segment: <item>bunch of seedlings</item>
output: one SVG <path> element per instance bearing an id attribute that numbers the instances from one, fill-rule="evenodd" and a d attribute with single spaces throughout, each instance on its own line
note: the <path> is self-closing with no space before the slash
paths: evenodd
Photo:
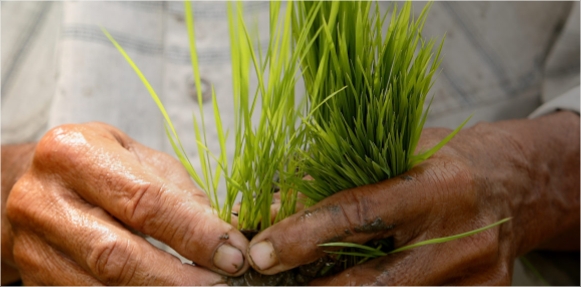
<path id="1" fill-rule="evenodd" d="M 195 40 L 194 23 L 191 3 L 187 0 L 184 7 L 189 39 L 193 74 L 199 102 L 199 118 L 194 117 L 194 130 L 201 170 L 194 168 L 160 99 L 134 62 L 107 31 L 103 31 L 135 71 L 150 93 L 164 117 L 167 136 L 177 156 L 192 178 L 210 199 L 213 208 L 221 219 L 236 226 L 250 239 L 259 232 L 295 213 L 299 193 L 304 195 L 302 204 L 308 206 L 343 190 L 378 182 L 400 175 L 437 152 L 463 127 L 467 120 L 433 148 L 418 153 L 416 149 L 429 109 L 423 108 L 439 64 L 443 41 L 437 46 L 434 40 L 425 41 L 421 35 L 430 5 L 426 5 L 418 17 L 414 18 L 410 1 L 399 10 L 393 5 L 388 23 L 388 13 L 381 13 L 377 3 L 367 2 L 271 2 L 269 13 L 269 36 L 267 49 L 258 48 L 259 38 L 248 31 L 241 3 L 227 3 L 230 34 L 234 112 L 234 157 L 228 160 L 226 146 L 228 132 L 223 129 L 218 100 L 212 87 L 213 119 L 221 152 L 217 156 L 210 151 L 202 102 L 202 87 Z M 363 245 L 344 242 L 332 242 L 320 245 L 329 247 L 328 256 L 311 264 L 272 276 L 265 276 L 251 270 L 241 277 L 232 279 L 230 283 L 244 285 L 292 285 L 305 284 L 314 277 L 328 275 L 374 258 L 424 245 L 445 242 L 477 233 L 509 220 L 505 219 L 488 226 L 462 234 L 428 240 L 394 250 L 388 238 Z M 280 194 L 280 208 L 275 216 L 270 212 L 275 190 Z M 221 183 L 225 184 L 226 194 L 224 202 L 219 202 L 218 191 Z M 298 95 L 299 77 L 303 80 L 306 92 L 304 98 Z M 258 79 L 257 88 L 251 91 L 250 72 Z M 240 204 L 236 219 L 232 222 L 233 208 L 239 198 Z"/>

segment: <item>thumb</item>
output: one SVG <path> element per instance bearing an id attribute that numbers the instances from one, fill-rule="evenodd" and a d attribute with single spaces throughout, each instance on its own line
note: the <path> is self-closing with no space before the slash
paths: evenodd
<path id="1" fill-rule="evenodd" d="M 254 237 L 249 246 L 247 254 L 250 264 L 262 274 L 275 274 L 305 264 L 312 262 L 325 255 L 323 248 L 319 244 L 330 242 L 345 242 L 364 243 L 372 239 L 386 238 L 392 235 L 397 227 L 403 225 L 404 220 L 413 221 L 423 215 L 422 210 L 428 210 L 427 206 L 417 206 L 427 204 L 428 200 L 420 200 L 417 196 L 425 196 L 426 192 L 419 192 L 414 186 L 418 183 L 409 176 L 396 178 L 379 183 L 360 187 L 340 192 L 299 213 L 292 216 L 272 226 Z"/>

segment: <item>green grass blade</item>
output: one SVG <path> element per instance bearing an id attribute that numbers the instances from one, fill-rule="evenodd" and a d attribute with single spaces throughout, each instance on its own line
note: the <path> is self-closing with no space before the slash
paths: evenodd
<path id="1" fill-rule="evenodd" d="M 343 255 L 348 256 L 354 256 L 367 258 L 369 259 L 396 253 L 427 245 L 444 243 L 470 236 L 492 228 L 511 220 L 511 218 L 505 218 L 487 226 L 467 232 L 450 236 L 431 239 L 423 241 L 413 244 L 401 247 L 387 253 L 380 250 L 380 247 L 375 248 L 360 244 L 345 242 L 335 242 L 319 244 L 320 247 L 336 247 L 347 248 L 346 250 L 330 251 L 325 250 L 326 253 Z"/>
<path id="2" fill-rule="evenodd" d="M 201 79 L 199 71 L 199 66 L 198 57 L 196 51 L 195 33 L 194 24 L 194 19 L 192 11 L 191 2 L 186 0 L 184 3 L 185 16 L 189 42 L 190 52 L 190 57 L 196 89 L 198 101 L 198 104 L 202 113 L 202 120 L 203 118 L 203 113 L 202 109 L 203 101 L 202 88 Z"/>
<path id="3" fill-rule="evenodd" d="M 389 252 L 389 254 L 392 254 L 411 249 L 427 245 L 443 243 L 470 236 L 474 235 L 481 232 L 497 226 L 502 224 L 512 219 L 510 218 L 505 218 L 487 226 L 467 232 L 451 236 L 432 239 L 423 241 L 413 244 L 401 247 Z"/>
<path id="4" fill-rule="evenodd" d="M 417 164 L 425 160 L 430 157 L 439 150 L 453 138 L 464 126 L 472 117 L 473 116 L 469 116 L 466 120 L 447 136 L 441 141 L 436 145 L 428 150 L 418 155 L 416 155 L 412 156 L 412 160 L 411 160 L 410 164 L 412 167 Z"/>
<path id="5" fill-rule="evenodd" d="M 352 256 L 368 258 L 374 258 L 385 255 L 385 253 L 378 255 L 367 253 L 360 252 L 344 251 L 325 251 L 325 253 L 332 254 L 334 254 L 346 256 Z"/>
<path id="6" fill-rule="evenodd" d="M 178 158 L 187 171 L 194 180 L 200 187 L 203 190 L 207 190 L 207 188 L 202 180 L 194 169 L 188 158 L 186 157 L 184 153 L 180 152 L 180 149 L 174 140 L 166 124 L 165 126 L 164 124 L 164 129 L 172 147 L 178 157 Z"/>
<path id="7" fill-rule="evenodd" d="M 324 247 L 334 247 L 351 248 L 355 248 L 371 252 L 379 252 L 384 255 L 388 254 L 380 251 L 375 248 L 360 244 L 345 242 L 329 242 L 331 243 L 326 243 L 320 244 L 317 246 Z"/>
<path id="8" fill-rule="evenodd" d="M 133 69 L 148 91 L 162 114 L 166 123 L 165 127 L 166 133 L 175 152 L 179 159 L 190 175 L 203 190 L 206 190 L 204 185 L 199 176 L 189 161 L 177 133 L 167 112 L 157 94 L 147 79 L 131 58 L 106 29 L 101 27 L 102 32 L 103 32 Z"/>
<path id="9" fill-rule="evenodd" d="M 173 135 L 173 136 L 177 137 L 177 134 L 169 116 L 166 111 L 162 103 L 157 94 L 149 82 L 137 66 L 126 52 L 110 34 L 105 28 L 101 27 L 102 31 L 106 36 L 113 44 L 133 69 L 148 91 L 161 112 Z"/>

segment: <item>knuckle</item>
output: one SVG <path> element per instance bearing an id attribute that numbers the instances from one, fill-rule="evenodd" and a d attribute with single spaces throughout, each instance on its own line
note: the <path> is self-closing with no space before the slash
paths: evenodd
<path id="1" fill-rule="evenodd" d="M 129 240 L 124 240 L 120 238 L 110 238 L 102 240 L 95 244 L 88 257 L 87 262 L 89 270 L 99 278 L 104 283 L 110 285 L 125 285 L 131 283 L 135 274 L 136 266 L 136 261 L 134 257 L 135 250 Z"/>
<path id="2" fill-rule="evenodd" d="M 360 199 L 359 197 L 352 193 L 344 193 L 347 198 L 348 196 L 347 201 L 342 201 L 338 206 L 341 211 L 348 226 L 355 229 L 360 226 L 364 225 L 367 220 L 367 216 L 363 213 L 368 209 L 364 199 Z"/>
<path id="3" fill-rule="evenodd" d="M 128 224 L 135 229 L 143 231 L 147 233 L 155 231 L 163 226 L 162 222 L 168 222 L 165 217 L 168 216 L 162 211 L 162 207 L 165 203 L 165 197 L 166 189 L 164 185 L 145 181 L 140 181 L 138 182 L 133 182 L 128 184 L 125 190 L 127 191 L 125 206 L 125 216 L 128 220 Z"/>
<path id="4" fill-rule="evenodd" d="M 345 193 L 346 199 L 342 201 L 342 207 L 346 216 L 350 223 L 354 223 L 356 227 L 354 231 L 365 233 L 373 233 L 382 232 L 392 228 L 387 225 L 385 209 L 383 203 L 386 198 L 390 198 L 380 194 L 385 190 L 379 189 L 362 189 L 360 188 L 356 191 L 351 189 L 349 193 Z"/>
<path id="5" fill-rule="evenodd" d="M 85 125 L 93 128 L 100 133 L 105 135 L 109 138 L 114 140 L 124 148 L 129 149 L 132 144 L 132 140 L 124 133 L 120 130 L 113 126 L 100 122 L 90 122 Z"/>
<path id="6" fill-rule="evenodd" d="M 206 211 L 209 210 L 194 201 L 191 205 L 183 202 L 176 202 L 175 197 L 167 187 L 162 183 L 143 181 L 124 184 L 125 190 L 124 214 L 129 226 L 144 233 L 161 239 L 165 242 L 183 250 L 191 249 L 192 242 L 199 242 L 202 238 L 204 242 L 210 240 L 208 235 L 217 232 L 218 227 L 211 224 L 212 220 L 208 220 Z"/>
<path id="7" fill-rule="evenodd" d="M 10 195 L 7 200 L 6 205 L 6 215 L 8 220 L 13 226 L 23 221 L 26 216 L 28 209 L 29 204 L 23 204 L 23 198 L 21 190 L 19 186 L 15 185 L 12 190 Z"/>
<path id="8" fill-rule="evenodd" d="M 155 203 L 159 201 L 161 196 L 160 195 L 163 189 L 160 187 L 155 185 L 150 182 L 131 182 L 127 188 L 127 199 L 125 205 L 125 212 L 130 224 L 133 227 L 138 228 L 143 227 L 150 218 L 150 213 L 156 213 Z"/>
<path id="9" fill-rule="evenodd" d="M 84 131 L 81 124 L 69 124 L 54 128 L 45 134 L 38 143 L 35 152 L 33 161 L 34 165 L 38 167 L 45 166 L 54 167 L 54 165 L 61 165 L 69 160 L 72 160 L 77 157 L 88 149 L 88 143 L 84 135 Z"/>
<path id="10" fill-rule="evenodd" d="M 44 204 L 37 204 L 38 197 L 36 193 L 37 188 L 34 183 L 25 176 L 18 181 L 13 187 L 6 201 L 6 216 L 13 228 L 23 225 L 29 224 L 33 218 L 35 218 L 39 209 L 35 208 Z"/>
<path id="11" fill-rule="evenodd" d="M 468 164 L 461 160 L 452 160 L 444 162 L 442 170 L 444 173 L 442 178 L 439 178 L 443 181 L 453 186 L 460 186 L 465 187 L 470 186 L 468 187 L 474 186 L 475 182 L 474 176 L 471 171 L 472 169 Z"/>
<path id="12" fill-rule="evenodd" d="M 453 195 L 457 196 L 463 195 L 462 199 L 463 197 L 472 207 L 478 200 L 477 186 L 478 184 L 475 175 L 470 167 L 465 162 L 461 161 L 455 161 L 450 164 L 450 168 L 448 169 L 450 180 L 449 184 L 453 186 L 458 188 L 453 189 L 461 193 Z"/>
<path id="13" fill-rule="evenodd" d="M 90 127 L 97 129 L 115 131 L 120 132 L 118 129 L 113 126 L 110 125 L 102 122 L 96 121 L 92 121 L 94 122 L 89 122 L 82 125 Z"/>
<path id="14" fill-rule="evenodd" d="M 453 159 L 442 161 L 428 171 L 426 185 L 435 191 L 427 196 L 432 197 L 430 201 L 437 202 L 447 205 L 455 202 L 462 201 L 466 207 L 476 205 L 478 198 L 478 181 L 469 164 L 461 160 Z M 439 199 L 434 199 L 434 197 Z"/>

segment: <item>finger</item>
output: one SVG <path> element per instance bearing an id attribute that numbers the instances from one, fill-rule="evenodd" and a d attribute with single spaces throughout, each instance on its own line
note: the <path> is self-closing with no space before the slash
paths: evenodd
<path id="1" fill-rule="evenodd" d="M 75 263 L 71 260 L 44 242 L 37 235 L 26 233 L 22 233 L 17 235 L 14 246 L 14 253 L 17 265 L 20 271 L 22 282 L 26 285 L 53 285 L 51 286 L 104 285 L 91 276 Z"/>
<path id="2" fill-rule="evenodd" d="M 364 243 L 373 238 L 384 238 L 392 235 L 394 226 L 401 224 L 400 218 L 396 217 L 385 211 L 390 206 L 397 206 L 403 204 L 394 196 L 390 196 L 387 188 L 383 189 L 378 185 L 371 185 L 360 188 L 341 192 L 324 200 L 319 203 L 272 226 L 258 235 L 251 241 L 248 255 L 250 264 L 263 274 L 273 274 L 309 263 L 323 256 L 323 250 L 317 245 L 329 242 L 349 242 Z M 391 213 L 398 215 L 397 211 Z"/>
<path id="3" fill-rule="evenodd" d="M 92 239 L 76 243 L 72 249 L 70 243 L 60 247 L 69 247 L 68 251 L 76 255 L 74 259 L 79 260 L 87 259 L 80 264 L 97 278 L 108 285 L 188 285 L 192 284 L 199 285 L 213 285 L 224 282 L 222 276 L 200 267 L 184 264 L 177 258 L 153 246 L 144 239 L 124 230 L 118 229 L 113 225 L 107 225 L 106 220 L 99 229 L 108 231 L 96 231 L 91 235 Z M 96 220 L 90 217 L 90 221 Z"/>
<path id="4" fill-rule="evenodd" d="M 223 277 L 208 270 L 182 263 L 179 259 L 161 250 L 156 248 L 144 239 L 126 230 L 109 215 L 101 209 L 82 202 L 79 197 L 58 198 L 48 193 L 32 203 L 39 208 L 28 214 L 30 232 L 40 232 L 46 241 L 75 262 L 88 274 L 107 285 L 187 285 L 191 284 L 212 285 L 223 282 Z M 44 208 L 43 202 L 47 203 L 52 208 Z"/>
<path id="5" fill-rule="evenodd" d="M 464 181 L 469 181 L 462 169 L 446 166 L 451 172 L 435 173 L 443 169 L 440 162 L 425 162 L 401 176 L 378 183 L 343 191 L 325 199 L 313 206 L 282 221 L 259 234 L 251 241 L 248 256 L 251 265 L 264 274 L 273 274 L 312 262 L 324 255 L 323 250 L 317 245 L 329 242 L 345 242 L 364 243 L 371 240 L 394 236 L 395 246 L 407 242 L 422 232 L 430 222 L 429 214 L 434 207 L 434 202 L 445 204 L 449 202 L 468 202 L 475 196 L 472 192 L 448 192 L 446 183 L 452 183 L 464 186 Z M 458 208 L 454 206 L 441 206 L 440 208 Z M 452 197 L 458 197 L 453 201 Z"/>
<path id="6" fill-rule="evenodd" d="M 126 149 L 128 145 L 139 148 L 144 148 L 127 138 L 119 139 L 123 134 L 112 135 L 109 130 L 89 128 L 85 126 L 70 126 L 54 130 L 39 143 L 35 156 L 37 162 L 44 163 L 44 167 L 54 170 L 55 166 L 61 171 L 62 182 L 80 194 L 86 201 L 103 208 L 120 221 L 134 229 L 151 236 L 171 246 L 174 250 L 198 264 L 227 275 L 239 275 L 247 269 L 248 265 L 241 251 L 246 249 L 248 242 L 242 234 L 217 217 L 208 203 L 206 196 L 198 189 L 184 189 L 153 172 L 151 168 L 144 168 L 143 160 L 135 157 L 135 153 Z"/>

